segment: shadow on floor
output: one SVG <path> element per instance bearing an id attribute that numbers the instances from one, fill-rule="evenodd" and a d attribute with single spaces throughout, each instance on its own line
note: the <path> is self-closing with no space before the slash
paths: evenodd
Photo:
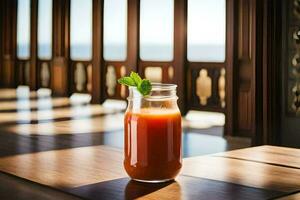
<path id="1" fill-rule="evenodd" d="M 105 145 L 121 149 L 123 148 L 124 134 L 122 129 L 120 130 L 102 132 L 86 133 L 68 134 L 46 135 L 19 135 L 15 133 L 5 132 L 0 132 L 0 157 L 22 154 L 46 151 L 55 150 L 101 145 Z M 210 132 L 210 130 L 203 129 L 196 132 L 189 132 L 189 129 L 184 129 L 182 138 L 183 150 L 183 157 L 189 157 L 222 152 L 229 150 L 248 147 L 250 146 L 250 139 L 246 138 L 226 138 L 219 136 L 205 134 Z M 214 131 L 221 131 L 223 127 L 215 128 Z"/>
<path id="2" fill-rule="evenodd" d="M 77 196 L 92 200 L 130 199 L 134 199 L 145 196 L 149 197 L 149 199 L 212 199 L 216 200 L 231 199 L 256 200 L 273 198 L 285 194 L 282 192 L 251 187 L 225 182 L 181 175 L 176 178 L 177 181 L 157 184 L 143 183 L 133 181 L 128 178 L 123 178 L 87 185 L 65 190 Z"/>

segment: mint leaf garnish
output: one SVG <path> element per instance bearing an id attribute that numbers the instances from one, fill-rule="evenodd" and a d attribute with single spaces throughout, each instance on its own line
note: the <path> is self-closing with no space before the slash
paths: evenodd
<path id="1" fill-rule="evenodd" d="M 131 71 L 130 76 L 123 77 L 119 79 L 118 78 L 118 83 L 128 86 L 133 86 L 137 87 L 137 90 L 144 96 L 149 95 L 151 91 L 152 87 L 151 82 L 147 79 L 142 79 L 136 72 L 132 72 Z"/>
<path id="2" fill-rule="evenodd" d="M 134 80 L 130 77 L 123 77 L 119 79 L 118 78 L 118 83 L 128 86 L 136 86 Z"/>
<path id="3" fill-rule="evenodd" d="M 152 87 L 151 82 L 149 80 L 145 79 L 143 79 L 140 84 L 139 84 L 137 88 L 140 93 L 144 96 L 150 94 Z"/>
<path id="4" fill-rule="evenodd" d="M 132 72 L 131 71 L 130 76 L 134 81 L 137 87 L 139 84 L 141 84 L 142 80 L 140 76 L 139 77 L 138 73 L 134 72 Z"/>

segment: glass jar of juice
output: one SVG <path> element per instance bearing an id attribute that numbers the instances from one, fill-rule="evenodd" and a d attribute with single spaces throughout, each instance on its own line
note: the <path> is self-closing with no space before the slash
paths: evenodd
<path id="1" fill-rule="evenodd" d="M 173 180 L 179 172 L 182 166 L 181 143 L 182 132 L 181 123 L 181 115 L 178 106 L 177 107 L 176 85 L 170 84 L 152 84 L 152 89 L 149 95 L 143 96 L 139 93 L 136 87 L 130 87 L 129 89 L 128 106 L 125 115 L 124 124 L 125 134 L 124 155 L 125 153 L 124 166 L 126 171 L 131 178 L 138 181 L 149 182 L 163 182 Z"/>

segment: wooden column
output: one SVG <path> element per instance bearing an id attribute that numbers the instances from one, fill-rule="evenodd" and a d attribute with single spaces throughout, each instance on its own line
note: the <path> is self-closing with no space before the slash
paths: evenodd
<path id="1" fill-rule="evenodd" d="M 281 33 L 282 35 L 281 4 L 282 1 L 278 0 L 237 0 L 236 4 L 235 29 L 234 38 L 238 39 L 234 49 L 237 49 L 236 55 L 234 51 L 233 86 L 232 117 L 232 133 L 236 136 L 245 136 L 252 137 L 253 145 L 268 144 L 278 144 L 279 138 L 279 133 L 281 104 L 280 100 L 281 96 L 280 89 L 281 80 L 280 76 L 281 52 Z"/>
<path id="2" fill-rule="evenodd" d="M 178 104 L 182 113 L 182 114 L 186 114 L 187 110 L 187 106 L 186 105 L 187 101 L 186 94 L 187 87 L 186 82 L 186 69 L 185 71 L 186 65 L 186 48 L 187 42 L 186 38 L 187 32 L 187 1 L 183 0 L 175 0 L 174 21 L 174 59 L 173 63 L 174 71 L 174 80 L 171 81 L 176 84 L 177 84 L 177 96 L 179 97 Z"/>
<path id="3" fill-rule="evenodd" d="M 102 26 L 103 22 L 103 1 L 99 0 L 94 0 L 93 3 L 93 45 L 92 49 L 93 47 L 92 74 L 92 89 L 91 93 L 92 97 L 92 103 L 99 103 L 104 101 L 103 96 L 103 90 L 101 90 L 101 85 L 103 84 L 101 75 L 104 71 L 102 67 L 102 36 L 103 30 Z"/>
<path id="4" fill-rule="evenodd" d="M 235 117 L 237 123 L 234 132 L 235 135 L 244 136 L 254 136 L 256 129 L 256 102 L 256 70 L 257 66 L 256 55 L 256 38 L 256 0 L 237 0 L 238 6 L 237 30 L 238 50 L 236 59 L 236 83 L 235 81 L 236 89 L 236 104 Z"/>
<path id="5" fill-rule="evenodd" d="M 3 77 L 2 73 L 4 72 L 2 72 L 3 66 L 3 60 L 2 62 L 3 56 L 3 41 L 4 43 L 3 36 L 3 31 L 0 31 L 0 89 L 3 85 L 2 80 L 1 78 Z M 0 1 L 0 30 L 4 30 L 3 23 L 3 19 L 4 15 L 3 17 L 4 9 L 5 9 L 4 6 L 4 1 Z"/>
<path id="6" fill-rule="evenodd" d="M 281 108 L 280 89 L 282 81 L 280 69 L 281 67 L 281 59 L 282 43 L 281 43 L 283 36 L 283 32 L 282 26 L 283 22 L 282 17 L 282 0 L 264 0 L 259 2 L 260 4 L 259 22 L 260 20 L 259 28 L 261 31 L 261 39 L 259 43 L 260 45 L 261 53 L 259 53 L 261 62 L 259 67 L 261 76 L 260 77 L 261 81 L 258 99 L 260 103 L 258 109 L 262 111 L 259 116 L 259 120 L 257 122 L 260 128 L 256 132 L 254 139 L 254 144 L 260 145 L 261 144 L 272 144 L 278 145 L 280 140 L 279 136 L 280 128 L 280 116 Z"/>
<path id="7" fill-rule="evenodd" d="M 235 39 L 236 35 L 236 32 L 234 31 L 236 26 L 235 22 L 236 10 L 235 0 L 227 0 L 226 3 L 226 61 L 225 66 L 226 64 L 225 87 L 226 95 L 225 99 L 226 103 L 225 114 L 225 121 L 224 134 L 227 135 L 233 135 L 234 120 L 234 112 L 235 106 L 234 106 L 236 102 L 234 98 L 235 93 L 234 92 L 234 81 L 235 73 L 234 68 L 236 63 L 234 62 L 234 58 L 236 53 L 236 49 L 235 47 L 236 43 Z"/>
<path id="8" fill-rule="evenodd" d="M 5 87 L 13 87 L 15 86 L 14 79 L 15 68 L 16 48 L 16 27 L 17 5 L 16 7 L 17 1 L 15 0 L 5 0 L 0 2 L 2 2 L 1 10 L 2 8 L 2 10 L 0 14 L 2 17 L 3 22 L 2 26 L 3 28 L 2 37 L 2 41 L 1 46 L 2 52 L 0 62 L 1 60 L 1 68 L 0 81 L 2 86 Z"/>
<path id="9" fill-rule="evenodd" d="M 128 33 L 127 40 L 127 54 L 128 54 L 126 63 L 127 67 L 128 75 L 132 70 L 136 71 L 137 69 L 137 62 L 139 55 L 139 13 L 140 7 L 139 0 L 131 0 L 129 1 L 128 2 L 128 26 L 127 35 Z"/>
<path id="10" fill-rule="evenodd" d="M 238 17 L 236 22 L 238 26 L 238 47 L 237 45 L 238 50 L 236 72 L 236 83 L 235 81 L 236 89 L 236 100 L 237 104 L 236 115 L 236 120 L 235 135 L 245 135 L 250 136 L 253 134 L 252 125 L 254 123 L 252 110 L 253 98 L 251 98 L 251 94 L 253 94 L 253 88 L 251 84 L 253 73 L 251 63 L 251 58 L 253 47 L 250 40 L 251 36 L 251 30 L 248 29 L 251 27 L 250 18 L 253 23 L 253 19 L 251 19 L 250 4 L 250 0 L 243 1 L 243 0 L 237 1 L 238 7 L 237 9 L 238 13 Z"/>
<path id="11" fill-rule="evenodd" d="M 53 61 L 51 71 L 51 87 L 53 95 L 64 96 L 68 96 L 68 63 L 69 55 L 68 51 L 69 47 L 69 36 L 68 32 L 69 20 L 69 0 L 54 0 L 53 3 Z"/>
<path id="12" fill-rule="evenodd" d="M 31 4 L 30 23 L 30 80 L 29 85 L 31 90 L 36 90 L 37 88 L 37 72 L 36 68 L 37 54 L 37 16 L 38 4 L 38 0 L 31 0 Z M 16 31 L 20 31 L 22 30 L 18 30 Z"/>
<path id="13" fill-rule="evenodd" d="M 293 36 L 299 26 L 299 4 L 295 1 L 291 0 L 287 1 L 275 0 L 264 0 L 261 2 L 261 12 L 260 16 L 262 24 L 259 25 L 262 31 L 262 38 L 261 47 L 262 51 L 261 66 L 259 66 L 262 81 L 261 84 L 261 89 L 258 97 L 261 102 L 259 106 L 261 107 L 260 124 L 261 128 L 257 132 L 254 138 L 254 144 L 271 144 L 295 147 L 299 147 L 299 118 L 297 118 L 296 110 L 293 110 L 293 102 L 288 99 L 297 100 L 293 94 L 293 87 L 296 82 L 293 82 L 297 76 L 297 71 L 292 71 L 291 69 L 296 68 L 291 61 L 296 53 L 299 51 L 297 41 Z"/>

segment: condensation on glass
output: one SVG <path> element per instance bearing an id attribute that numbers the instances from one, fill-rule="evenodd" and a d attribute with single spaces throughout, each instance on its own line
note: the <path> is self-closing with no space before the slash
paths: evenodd
<path id="1" fill-rule="evenodd" d="M 174 0 L 141 0 L 140 3 L 140 59 L 147 61 L 172 61 L 174 54 Z"/>
<path id="2" fill-rule="evenodd" d="M 103 56 L 105 60 L 112 61 L 125 61 L 127 56 L 127 0 L 105 0 L 104 3 L 103 36 Z"/>
<path id="3" fill-rule="evenodd" d="M 187 59 L 192 62 L 225 62 L 225 55 L 226 25 L 226 0 L 188 0 L 188 18 L 187 22 L 188 27 L 187 32 Z"/>
<path id="4" fill-rule="evenodd" d="M 18 59 L 28 59 L 30 56 L 30 4 L 31 4 L 30 0 L 18 0 L 17 5 L 17 55 Z"/>
<path id="5" fill-rule="evenodd" d="M 72 60 L 81 60 L 83 61 L 92 59 L 92 0 L 71 0 L 70 31 L 70 55 Z"/>
<path id="6" fill-rule="evenodd" d="M 52 55 L 52 22 L 53 16 L 52 18 L 53 6 L 53 1 L 51 0 L 39 0 L 38 5 L 38 58 L 41 59 L 51 59 Z"/>

